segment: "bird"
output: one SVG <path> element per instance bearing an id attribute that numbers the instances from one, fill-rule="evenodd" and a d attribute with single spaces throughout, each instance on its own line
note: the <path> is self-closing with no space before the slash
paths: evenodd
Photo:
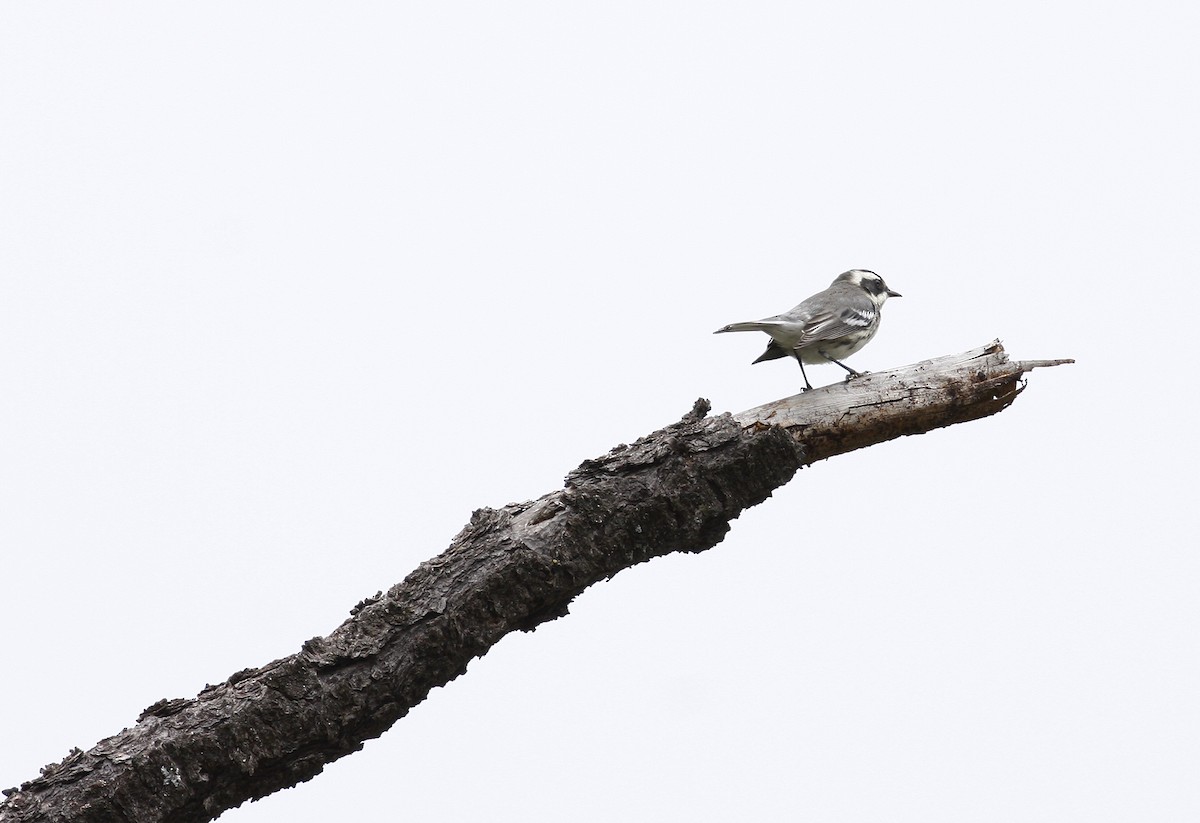
<path id="1" fill-rule="evenodd" d="M 880 324 L 881 308 L 888 298 L 902 296 L 887 286 L 882 277 L 870 270 L 852 269 L 837 276 L 828 288 L 808 298 L 787 312 L 757 321 L 733 323 L 716 330 L 713 334 L 748 331 L 762 331 L 772 337 L 765 352 L 752 363 L 756 363 L 791 356 L 799 363 L 805 383 L 804 392 L 812 389 L 804 369 L 805 364 L 835 363 L 847 371 L 846 381 L 863 374 L 840 362 L 864 347 L 875 336 Z"/>

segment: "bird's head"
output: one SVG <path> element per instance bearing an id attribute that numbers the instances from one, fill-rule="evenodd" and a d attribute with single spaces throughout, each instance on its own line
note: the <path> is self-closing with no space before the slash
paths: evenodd
<path id="1" fill-rule="evenodd" d="M 899 297 L 903 295 L 890 289 L 879 275 L 869 270 L 855 269 L 840 274 L 833 283 L 844 282 L 863 288 L 877 305 L 881 305 L 890 297 Z"/>

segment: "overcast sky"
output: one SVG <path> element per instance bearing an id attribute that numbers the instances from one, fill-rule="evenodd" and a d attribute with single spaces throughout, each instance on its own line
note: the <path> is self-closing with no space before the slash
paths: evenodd
<path id="1" fill-rule="evenodd" d="M 1200 237 L 1197 3 L 322 3 L 215 2 L 193 4 L 8 2 L 0 6 L 0 609 L 0 787 L 35 778 L 39 767 L 132 725 L 143 708 L 293 652 L 446 546 L 475 508 L 529 499 L 556 489 L 573 466 L 679 418 L 702 395 L 723 413 L 796 393 L 800 369 L 783 360 L 750 367 L 766 338 L 710 332 L 787 309 L 852 266 L 877 270 L 904 298 L 888 302 L 881 333 L 849 364 L 878 371 L 1002 339 L 1016 359 L 1076 357 L 1077 365 L 1032 373 L 1027 392 L 1000 416 L 856 452 L 804 470 L 707 554 L 658 559 L 585 592 L 566 618 L 506 640 L 382 736 L 308 783 L 224 815 L 232 823 L 316 823 L 356 813 L 417 820 L 1195 821 L 1200 815 L 1200 567 L 1196 546 L 1195 318 Z M 815 385 L 841 379 L 837 367 L 811 367 Z"/>

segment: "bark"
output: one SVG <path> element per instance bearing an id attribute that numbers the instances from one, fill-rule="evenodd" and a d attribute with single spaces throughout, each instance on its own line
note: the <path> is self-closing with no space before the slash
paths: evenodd
<path id="1" fill-rule="evenodd" d="M 328 763 L 361 748 L 366 740 L 379 736 L 435 688 L 455 678 L 505 635 L 565 615 L 572 599 L 589 586 L 631 566 L 671 552 L 700 552 L 720 542 L 741 510 L 761 502 L 805 465 L 852 449 L 993 414 L 1010 405 L 1023 388 L 1022 375 L 1034 367 L 1072 361 L 1009 361 L 999 341 L 979 349 L 822 388 L 734 415 L 707 418 L 708 404 L 703 399 L 680 421 L 577 467 L 562 488 L 535 501 L 476 511 L 445 552 L 421 565 L 402 582 L 357 604 L 346 621 L 329 635 L 308 640 L 296 654 L 205 687 L 194 699 L 161 700 L 145 710 L 134 726 L 42 769 L 42 776 L 5 792 L 0 823 L 135 821 L 205 822 L 242 803 L 313 778 Z"/>

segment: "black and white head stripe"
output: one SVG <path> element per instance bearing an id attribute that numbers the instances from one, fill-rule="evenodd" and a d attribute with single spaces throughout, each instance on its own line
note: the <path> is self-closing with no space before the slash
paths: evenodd
<path id="1" fill-rule="evenodd" d="M 852 270 L 840 276 L 859 286 L 870 295 L 879 304 L 889 297 L 901 296 L 896 292 L 892 291 L 878 274 L 868 270 Z"/>

